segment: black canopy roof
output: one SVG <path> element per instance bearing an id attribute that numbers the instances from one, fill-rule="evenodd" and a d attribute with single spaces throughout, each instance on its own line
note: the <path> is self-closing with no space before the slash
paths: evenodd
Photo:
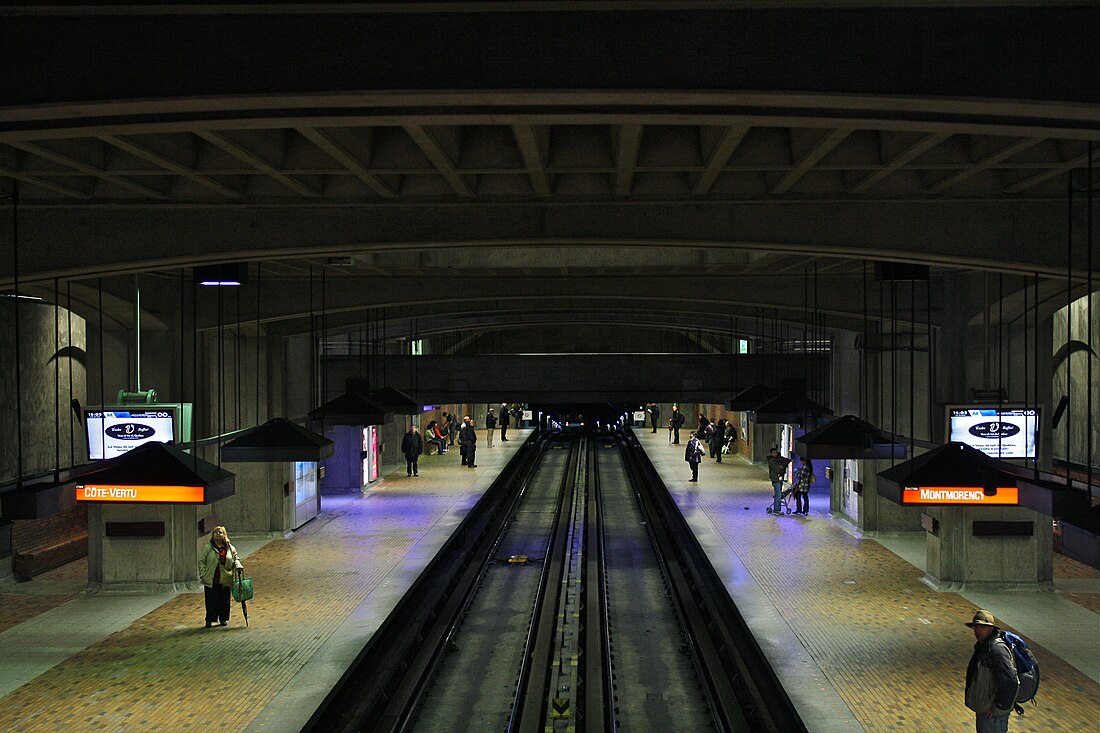
<path id="1" fill-rule="evenodd" d="M 741 391 L 731 398 L 728 403 L 729 409 L 735 411 L 751 411 L 757 406 L 775 397 L 779 394 L 779 390 L 773 388 L 763 383 L 757 383 Z"/>
<path id="2" fill-rule="evenodd" d="M 104 463 L 102 468 L 80 477 L 79 484 L 98 484 L 168 486 L 204 486 L 204 504 L 235 494 L 235 478 L 234 474 L 218 466 L 186 453 L 174 445 L 155 442 L 148 442 Z"/>
<path id="3" fill-rule="evenodd" d="M 751 410 L 754 414 L 754 421 L 758 424 L 781 424 L 785 423 L 807 425 L 811 425 L 821 417 L 834 414 L 832 410 L 814 401 L 790 391 L 781 393 L 770 399 L 759 404 Z"/>
<path id="4" fill-rule="evenodd" d="M 251 429 L 221 447 L 221 457 L 223 461 L 234 462 L 319 461 L 332 455 L 333 451 L 333 441 L 283 418 L 275 418 L 263 424 Z"/>
<path id="5" fill-rule="evenodd" d="M 392 421 L 392 415 L 357 392 L 345 392 L 329 402 L 309 412 L 309 419 L 335 425 L 380 425 Z"/>
<path id="6" fill-rule="evenodd" d="M 877 474 L 880 481 L 879 494 L 898 503 L 902 503 L 902 492 L 905 487 L 961 487 L 984 488 L 1016 487 L 1019 475 L 975 448 L 959 442 L 950 442 Z"/>
<path id="7" fill-rule="evenodd" d="M 904 459 L 907 454 L 907 446 L 896 441 L 873 425 L 853 415 L 845 415 L 830 422 L 797 438 L 795 443 L 796 451 L 799 455 L 812 459 L 869 459 L 892 458 Z"/>

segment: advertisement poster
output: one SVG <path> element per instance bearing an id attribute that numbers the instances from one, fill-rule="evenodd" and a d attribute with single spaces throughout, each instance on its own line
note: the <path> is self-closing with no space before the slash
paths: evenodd
<path id="1" fill-rule="evenodd" d="M 294 462 L 295 529 L 317 515 L 319 511 L 318 501 L 317 462 Z"/>
<path id="2" fill-rule="evenodd" d="M 362 431 L 362 451 L 361 455 L 362 465 L 362 487 L 366 486 L 379 478 L 378 429 L 374 426 L 365 426 Z"/>

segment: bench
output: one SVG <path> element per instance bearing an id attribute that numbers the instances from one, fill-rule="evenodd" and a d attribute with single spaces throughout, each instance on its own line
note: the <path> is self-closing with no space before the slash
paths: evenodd
<path id="1" fill-rule="evenodd" d="M 51 545 L 33 548 L 24 552 L 14 553 L 12 563 L 12 571 L 16 580 L 26 582 L 37 576 L 88 555 L 88 536 L 86 531 L 65 540 Z"/>

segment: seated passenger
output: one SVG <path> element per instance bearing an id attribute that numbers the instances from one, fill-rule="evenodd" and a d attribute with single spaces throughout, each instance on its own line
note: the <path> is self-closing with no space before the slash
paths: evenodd
<path id="1" fill-rule="evenodd" d="M 440 455 L 447 452 L 447 446 L 437 421 L 433 420 L 428 424 L 426 442 L 429 444 L 435 444 Z"/>

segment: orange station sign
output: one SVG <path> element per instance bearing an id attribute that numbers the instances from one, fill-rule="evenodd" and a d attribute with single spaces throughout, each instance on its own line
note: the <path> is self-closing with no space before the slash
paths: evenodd
<path id="1" fill-rule="evenodd" d="M 86 502 L 136 502 L 159 503 L 203 503 L 205 498 L 204 486 L 119 485 L 100 485 L 86 484 L 76 486 L 76 500 Z"/>
<path id="2" fill-rule="evenodd" d="M 981 487 L 903 487 L 902 498 L 902 504 L 970 505 L 1018 505 L 1018 489 L 1014 487 L 998 487 L 995 495 L 987 496 Z"/>

